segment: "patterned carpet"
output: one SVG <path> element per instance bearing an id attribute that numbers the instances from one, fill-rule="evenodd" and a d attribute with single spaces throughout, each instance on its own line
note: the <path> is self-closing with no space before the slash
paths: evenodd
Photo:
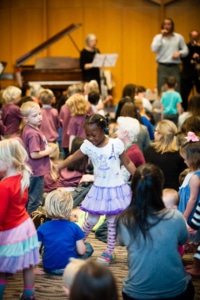
<path id="1" fill-rule="evenodd" d="M 36 275 L 35 282 L 35 289 L 37 300 L 52 300 L 67 299 L 67 298 L 62 290 L 62 277 L 58 276 L 46 275 Z M 117 246 L 116 249 L 117 260 L 109 267 L 112 271 L 116 279 L 117 284 L 119 293 L 119 299 L 122 300 L 121 293 L 121 288 L 123 279 L 127 273 L 126 254 L 126 248 Z M 3 300 L 19 299 L 19 296 L 22 291 L 23 284 L 22 277 L 22 273 L 18 273 L 8 278 L 8 284 L 4 296 Z M 93 232 L 87 240 L 93 245 L 95 251 L 93 255 L 94 259 L 98 257 L 101 254 L 105 247 L 105 244 L 101 242 L 94 238 Z M 195 286 L 196 293 L 195 300 L 200 300 L 200 280 L 194 280 L 193 282 Z M 190 263 L 192 260 L 192 255 L 185 255 L 183 259 L 184 264 Z"/>

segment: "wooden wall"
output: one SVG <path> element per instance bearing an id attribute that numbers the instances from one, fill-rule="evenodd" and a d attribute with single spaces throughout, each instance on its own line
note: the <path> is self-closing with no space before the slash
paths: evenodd
<path id="1" fill-rule="evenodd" d="M 156 87 L 156 71 L 155 54 L 151 53 L 150 46 L 151 42 L 154 35 L 159 32 L 161 23 L 160 14 L 160 6 L 153 3 L 147 0 L 31 0 L 0 0 L 0 18 L 1 22 L 0 39 L 1 43 L 0 48 L 0 59 L 9 62 L 5 72 L 12 72 L 16 59 L 59 31 L 66 27 L 72 23 L 82 23 L 82 26 L 71 34 L 81 50 L 85 44 L 85 36 L 89 33 L 95 33 L 98 38 L 98 47 L 102 53 L 118 53 L 119 57 L 116 65 L 112 70 L 113 78 L 116 84 L 114 91 L 115 100 L 115 104 L 120 97 L 123 86 L 128 83 L 140 84 L 152 89 Z M 165 15 L 174 19 L 176 31 L 182 34 L 187 41 L 190 30 L 196 28 L 200 30 L 200 0 L 178 0 L 166 6 L 165 11 Z M 50 56 L 62 56 L 69 55 L 73 57 L 80 56 L 72 44 L 68 37 L 64 38 L 48 49 L 47 49 L 25 63 L 30 64 L 34 64 L 35 57 Z M 1 85 L 6 84 L 2 82 Z"/>

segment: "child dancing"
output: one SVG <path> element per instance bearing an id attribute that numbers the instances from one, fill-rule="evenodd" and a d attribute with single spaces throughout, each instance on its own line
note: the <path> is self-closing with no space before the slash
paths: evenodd
<path id="1" fill-rule="evenodd" d="M 98 114 L 94 114 L 87 117 L 85 121 L 84 127 L 86 135 L 86 139 L 79 149 L 74 154 L 70 156 L 58 165 L 59 170 L 66 167 L 73 162 L 82 158 L 87 155 L 92 162 L 94 169 L 94 183 L 81 205 L 81 209 L 88 212 L 88 216 L 84 223 L 83 228 L 86 238 L 99 219 L 100 215 L 107 215 L 108 236 L 106 249 L 98 259 L 100 263 L 108 264 L 115 259 L 114 249 L 116 241 L 115 217 L 129 205 L 131 198 L 131 192 L 129 187 L 123 180 L 120 170 L 120 160 L 132 175 L 135 171 L 135 167 L 126 154 L 124 148 L 123 142 L 117 138 L 113 139 L 106 136 L 107 130 L 107 126 L 105 118 Z"/>
<path id="2" fill-rule="evenodd" d="M 1 141 L 0 144 L 0 171 L 6 173 L 0 184 L 1 203 L 0 210 L 0 299 L 2 299 L 7 282 L 7 274 L 10 273 L 12 274 L 23 269 L 24 287 L 23 293 L 19 299 L 35 299 L 34 292 L 34 277 L 33 268 L 35 264 L 39 263 L 39 256 L 38 241 L 36 231 L 32 221 L 27 212 L 25 207 L 28 200 L 28 190 L 30 173 L 31 173 L 30 169 L 26 162 L 28 158 L 25 150 L 19 140 L 14 138 Z"/>

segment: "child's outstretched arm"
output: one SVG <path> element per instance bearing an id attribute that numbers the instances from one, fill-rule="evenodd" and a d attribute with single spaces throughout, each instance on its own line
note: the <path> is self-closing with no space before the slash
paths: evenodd
<path id="1" fill-rule="evenodd" d="M 119 156 L 122 163 L 131 174 L 132 176 L 135 172 L 136 168 L 134 164 L 132 162 L 124 150 L 123 153 Z"/>
<path id="2" fill-rule="evenodd" d="M 198 176 L 194 174 L 191 178 L 190 181 L 189 186 L 190 184 L 190 197 L 188 201 L 187 206 L 185 210 L 184 215 L 184 216 L 187 221 L 194 208 L 198 198 L 200 184 Z"/>
<path id="3" fill-rule="evenodd" d="M 66 167 L 68 167 L 68 165 L 78 160 L 82 159 L 82 158 L 86 155 L 82 153 L 80 149 L 78 150 L 64 160 L 60 162 L 59 162 L 57 166 L 58 170 L 60 170 Z"/>

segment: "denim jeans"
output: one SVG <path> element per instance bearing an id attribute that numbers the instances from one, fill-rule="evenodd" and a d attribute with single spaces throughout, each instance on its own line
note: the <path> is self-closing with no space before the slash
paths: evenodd
<path id="1" fill-rule="evenodd" d="M 44 176 L 40 176 L 36 177 L 31 177 L 30 180 L 30 185 L 28 191 L 28 197 L 27 210 L 29 214 L 30 214 L 38 208 L 38 206 L 42 205 L 43 203 L 43 199 L 44 181 Z"/>

